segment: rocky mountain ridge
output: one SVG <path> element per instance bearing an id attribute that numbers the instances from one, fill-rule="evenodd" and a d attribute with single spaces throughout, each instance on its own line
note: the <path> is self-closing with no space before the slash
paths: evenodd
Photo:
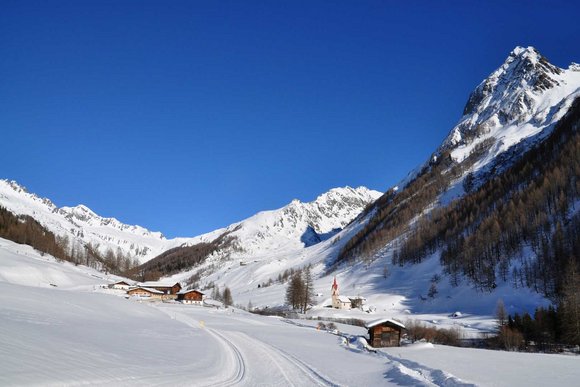
<path id="1" fill-rule="evenodd" d="M 14 181 L 0 180 L 0 205 L 16 215 L 29 215 L 57 236 L 67 237 L 72 244 L 84 245 L 90 243 L 104 255 L 109 250 L 115 252 L 120 251 L 124 254 L 137 259 L 143 263 L 169 249 L 184 245 L 191 245 L 201 242 L 211 242 L 227 231 L 238 230 L 235 235 L 248 250 L 257 253 L 290 245 L 294 248 L 300 248 L 324 239 L 327 234 L 342 228 L 358 215 L 364 208 L 381 194 L 363 187 L 355 188 L 346 187 L 333 189 L 321 195 L 314 202 L 306 203 L 295 200 L 281 209 L 262 212 L 246 220 L 234 224 L 228 227 L 195 237 L 167 239 L 161 232 L 154 232 L 137 225 L 127 225 L 114 218 L 101 217 L 85 205 L 80 205 L 73 207 L 58 207 L 50 200 L 28 192 L 25 188 Z M 309 228 L 313 230 L 315 234 L 302 238 Z"/>

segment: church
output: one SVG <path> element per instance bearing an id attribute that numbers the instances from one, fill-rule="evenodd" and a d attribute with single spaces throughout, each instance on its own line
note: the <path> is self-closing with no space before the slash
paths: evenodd
<path id="1" fill-rule="evenodd" d="M 336 276 L 334 279 L 331 289 L 332 297 L 332 307 L 336 309 L 350 309 L 352 308 L 352 304 L 351 299 L 345 296 L 340 296 L 339 291 L 338 284 L 336 280 Z"/>

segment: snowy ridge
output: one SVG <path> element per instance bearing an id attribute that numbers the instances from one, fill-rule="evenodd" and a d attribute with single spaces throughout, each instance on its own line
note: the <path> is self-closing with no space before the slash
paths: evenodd
<path id="1" fill-rule="evenodd" d="M 237 239 L 242 251 L 236 255 L 245 256 L 259 255 L 273 251 L 290 250 L 295 251 L 313 245 L 330 237 L 342 229 L 362 212 L 361 211 L 383 194 L 363 187 L 354 188 L 345 187 L 333 189 L 321 195 L 312 202 L 304 203 L 296 199 L 286 206 L 276 210 L 261 212 L 241 222 L 233 224 L 224 230 Z"/>
<path id="2" fill-rule="evenodd" d="M 210 242 L 227 232 L 238 239 L 247 254 L 261 254 L 276 249 L 285 248 L 300 249 L 319 242 L 342 228 L 360 214 L 363 209 L 382 194 L 377 191 L 373 191 L 363 187 L 354 188 L 346 187 L 333 189 L 321 195 L 314 202 L 304 203 L 296 200 L 281 209 L 263 212 L 228 227 L 195 237 L 168 239 L 159 232 L 152 232 L 140 226 L 124 224 L 114 218 L 103 218 L 84 205 L 59 208 L 48 199 L 39 197 L 13 181 L 0 180 L 0 205 L 17 215 L 27 215 L 32 217 L 56 235 L 68 237 L 71 243 L 77 242 L 82 244 L 91 243 L 103 253 L 110 249 L 115 252 L 119 249 L 131 257 L 136 257 L 143 263 L 169 249 L 183 245 L 191 245 L 203 242 Z"/>
<path id="3" fill-rule="evenodd" d="M 184 242 L 183 238 L 170 240 L 166 239 L 160 232 L 152 232 L 140 226 L 125 225 L 114 218 L 105 218 L 101 217 L 85 206 L 67 207 L 59 208 L 47 198 L 41 198 L 27 190 L 14 181 L 0 180 L 0 205 L 16 215 L 26 215 L 30 216 L 56 235 L 69 238 L 70 243 L 77 243 L 83 245 L 89 243 L 97 247 L 100 252 L 104 254 L 109 249 L 115 252 L 119 249 L 125 254 L 137 258 L 142 262 L 169 248 L 176 246 Z"/>

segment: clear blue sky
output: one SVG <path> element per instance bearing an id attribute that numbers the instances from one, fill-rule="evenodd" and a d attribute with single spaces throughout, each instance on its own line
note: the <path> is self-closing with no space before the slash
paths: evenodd
<path id="1" fill-rule="evenodd" d="M 571 2 L 503 1 L 499 2 L 277 1 L 1 1 L 0 21 L 0 177 L 17 180 L 31 191 L 50 198 L 59 206 L 85 204 L 100 214 L 163 232 L 168 236 L 191 236 L 222 227 L 262 210 L 278 208 L 295 198 L 308 202 L 332 187 L 364 185 L 383 192 L 428 158 L 460 117 L 470 91 L 500 64 L 516 45 L 535 46 L 555 64 L 566 68 L 570 61 L 580 61 L 580 9 Z"/>

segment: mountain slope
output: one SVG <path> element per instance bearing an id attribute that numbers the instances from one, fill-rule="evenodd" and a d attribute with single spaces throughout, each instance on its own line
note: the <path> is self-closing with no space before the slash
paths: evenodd
<path id="1" fill-rule="evenodd" d="M 211 233 L 193 239 L 181 246 L 166 252 L 143 265 L 139 270 L 164 275 L 173 274 L 199 264 L 207 258 L 212 258 L 211 263 L 220 266 L 233 259 L 253 261 L 280 255 L 298 257 L 307 247 L 314 246 L 338 233 L 381 195 L 379 191 L 373 191 L 363 187 L 354 188 L 346 187 L 333 189 L 321 195 L 311 202 L 304 203 L 296 199 L 281 209 L 261 212 L 247 219 Z"/>
<path id="2" fill-rule="evenodd" d="M 547 137 L 580 94 L 580 73 L 574 65 L 565 70 L 552 65 L 534 48 L 517 47 L 510 54 L 504 63 L 476 88 L 469 98 L 463 116 L 431 158 L 412 175 L 400 184 L 398 190 L 391 191 L 378 201 L 375 207 L 376 214 L 365 229 L 351 241 L 340 254 L 341 260 L 360 254 L 372 254 L 407 230 L 410 222 L 419 216 L 464 195 L 466 188 L 472 189 L 504 170 L 533 146 Z M 467 177 L 467 184 L 463 184 Z"/>

